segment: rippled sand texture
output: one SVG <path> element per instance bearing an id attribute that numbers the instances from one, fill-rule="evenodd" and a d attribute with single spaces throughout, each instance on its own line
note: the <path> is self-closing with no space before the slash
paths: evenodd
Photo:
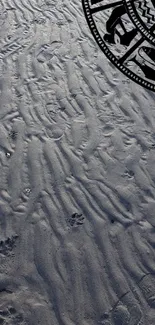
<path id="1" fill-rule="evenodd" d="M 97 47 L 86 24 L 80 0 L 47 1 L 43 0 L 0 0 L 0 7 L 0 167 L 0 324 L 11 325 L 155 325 L 155 215 L 155 95 L 130 81 L 111 65 Z"/>

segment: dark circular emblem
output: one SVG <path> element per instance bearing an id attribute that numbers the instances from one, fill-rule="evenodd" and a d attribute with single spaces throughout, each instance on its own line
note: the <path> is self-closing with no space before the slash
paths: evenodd
<path id="1" fill-rule="evenodd" d="M 82 0 L 85 16 L 91 32 L 100 48 L 112 63 L 129 78 L 144 87 L 151 90 L 155 91 L 155 0 Z"/>

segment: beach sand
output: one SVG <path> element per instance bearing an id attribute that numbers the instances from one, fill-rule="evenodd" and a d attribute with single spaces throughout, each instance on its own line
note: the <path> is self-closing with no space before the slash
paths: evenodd
<path id="1" fill-rule="evenodd" d="M 97 45 L 86 23 L 81 1 L 61 0 L 56 1 L 40 0 L 0 0 L 0 181 L 0 324 L 7 325 L 155 325 L 155 317 L 155 174 L 155 95 L 127 78 L 109 62 Z"/>

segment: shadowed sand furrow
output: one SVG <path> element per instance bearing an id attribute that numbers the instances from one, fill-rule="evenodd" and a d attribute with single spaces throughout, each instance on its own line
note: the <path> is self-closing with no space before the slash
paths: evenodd
<path id="1" fill-rule="evenodd" d="M 10 159 L 9 169 L 8 174 L 8 178 L 9 192 L 12 198 L 12 205 L 16 204 L 18 200 L 22 190 L 22 168 L 24 157 L 24 141 L 23 141 L 25 129 L 25 124 L 21 121 L 16 121 L 14 124 L 14 133 L 16 138 L 17 138 L 15 146 L 15 150 Z"/>

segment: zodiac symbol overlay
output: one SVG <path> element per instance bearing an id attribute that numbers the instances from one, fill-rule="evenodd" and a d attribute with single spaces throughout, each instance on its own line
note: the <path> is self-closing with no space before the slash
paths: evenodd
<path id="1" fill-rule="evenodd" d="M 117 0 L 113 1 L 107 0 L 82 0 L 85 16 L 91 32 L 100 48 L 112 63 L 129 78 L 144 87 L 153 91 L 155 91 L 155 0 Z"/>

